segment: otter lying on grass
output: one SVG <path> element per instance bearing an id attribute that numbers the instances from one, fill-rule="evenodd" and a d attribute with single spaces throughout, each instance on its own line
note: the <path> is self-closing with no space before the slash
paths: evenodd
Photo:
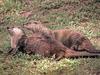
<path id="1" fill-rule="evenodd" d="M 53 32 L 55 36 L 55 40 L 56 39 L 60 41 L 67 47 L 73 50 L 78 51 L 86 51 L 90 53 L 100 53 L 100 50 L 96 50 L 95 47 L 94 47 L 89 39 L 81 33 L 76 31 L 74 31 L 70 29 L 62 29 L 58 30 L 54 30 Z"/>
<path id="2" fill-rule="evenodd" d="M 20 46 L 19 41 L 22 37 L 27 36 L 25 34 L 20 28 L 16 27 L 7 27 L 7 29 L 10 35 L 11 43 L 11 49 L 7 52 L 13 54 L 14 54 L 19 50 Z"/>
<path id="3" fill-rule="evenodd" d="M 37 21 L 32 21 L 34 22 L 24 25 L 24 28 L 28 28 L 26 29 L 30 30 L 34 32 L 32 33 L 37 32 L 35 33 L 40 32 L 46 35 L 48 34 L 52 38 L 53 35 L 53 40 L 55 38 L 57 40 L 63 43 L 63 45 L 64 45 L 69 48 L 76 51 L 86 51 L 92 53 L 100 53 L 100 50 L 96 50 L 88 38 L 81 33 L 73 30 L 67 29 L 54 30 L 52 31 L 43 26 L 43 24 Z M 46 32 L 47 34 L 45 34 Z M 50 33 L 52 34 L 49 34 Z"/>
<path id="4" fill-rule="evenodd" d="M 9 54 L 17 54 L 15 53 L 19 50 L 23 51 L 28 54 L 38 54 L 45 57 L 50 57 L 54 55 L 55 55 L 56 60 L 61 60 L 59 59 L 66 57 L 64 58 L 73 57 L 71 58 L 75 57 L 79 57 L 90 56 L 91 58 L 91 56 L 95 57 L 100 55 L 94 54 L 93 54 L 85 52 L 80 52 L 74 51 L 66 47 L 61 43 L 58 41 L 56 41 L 56 40 L 51 43 L 52 42 L 47 42 L 49 41 L 45 38 L 44 38 L 42 34 L 36 33 L 35 33 L 31 36 L 26 36 L 25 34 L 20 28 L 16 27 L 7 27 L 7 29 L 10 35 L 11 41 L 11 48 L 12 48 L 9 52 Z"/>

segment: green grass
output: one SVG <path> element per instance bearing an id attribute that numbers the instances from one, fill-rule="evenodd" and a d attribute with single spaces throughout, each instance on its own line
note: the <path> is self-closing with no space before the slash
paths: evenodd
<path id="1" fill-rule="evenodd" d="M 96 58 L 92 59 L 93 58 L 82 59 L 84 58 L 76 59 L 66 59 L 66 58 L 59 61 L 56 61 L 52 58 L 45 58 L 38 55 L 32 55 L 30 56 L 26 54 L 21 53 L 21 52 L 16 55 L 12 57 L 10 57 L 5 60 L 5 54 L 8 50 L 10 46 L 10 39 L 8 33 L 6 29 L 7 26 L 21 26 L 25 23 L 26 23 L 30 20 L 39 20 L 44 23 L 47 27 L 53 30 L 56 29 L 61 29 L 68 28 L 82 32 L 82 33 L 88 37 L 96 48 L 100 48 L 100 42 L 99 44 L 100 39 L 93 37 L 100 36 L 100 11 L 99 7 L 100 3 L 99 0 L 93 1 L 95 0 L 87 0 L 87 2 L 86 2 L 83 0 L 79 1 L 81 0 L 33 0 L 30 2 L 27 0 L 3 0 L 5 1 L 1 4 L 0 5 L 0 75 L 96 75 L 97 72 L 100 72 L 100 58 Z M 25 11 L 32 11 L 32 15 L 28 17 L 22 17 L 19 13 L 24 10 Z"/>

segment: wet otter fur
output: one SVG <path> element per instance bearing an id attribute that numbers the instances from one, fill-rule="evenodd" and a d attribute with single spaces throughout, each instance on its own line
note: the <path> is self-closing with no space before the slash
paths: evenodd
<path id="1" fill-rule="evenodd" d="M 78 51 L 86 51 L 92 53 L 100 53 L 100 50 L 96 50 L 94 46 L 92 44 L 90 40 L 80 32 L 75 31 L 70 29 L 61 29 L 59 30 L 54 30 L 53 33 L 55 35 L 55 39 L 59 40 L 60 41 L 67 47 L 73 50 Z"/>
<path id="2" fill-rule="evenodd" d="M 67 58 L 82 57 L 86 56 L 91 57 L 92 56 L 96 57 L 99 55 L 92 54 L 85 52 L 80 52 L 74 51 L 66 47 L 61 43 L 55 40 L 53 43 L 49 43 L 47 39 L 44 38 L 39 36 L 39 37 L 37 36 L 41 34 L 33 34 L 32 36 L 28 36 L 25 40 L 24 38 L 24 41 L 25 42 L 21 42 L 22 38 L 21 40 L 20 38 L 20 44 L 22 44 L 22 46 L 25 45 L 24 47 L 24 51 L 28 54 L 38 54 L 45 57 L 53 57 L 51 56 L 55 55 L 55 59 L 58 60 L 62 59 L 63 58 Z"/>
<path id="3" fill-rule="evenodd" d="M 45 26 L 39 21 L 31 21 L 28 23 L 23 25 L 23 27 L 27 29 L 32 31 L 34 33 L 39 33 L 43 35 L 44 37 L 44 38 L 48 39 L 49 42 L 52 42 L 54 38 L 54 34 L 53 36 L 52 31 Z"/>
<path id="4" fill-rule="evenodd" d="M 36 33 L 41 32 L 39 33 L 44 34 L 43 37 L 44 35 L 49 37 L 49 41 L 51 41 L 51 42 L 55 39 L 61 42 L 67 47 L 73 50 L 78 51 L 86 51 L 92 53 L 100 53 L 100 50 L 96 50 L 94 46 L 92 44 L 90 40 L 84 35 L 80 32 L 69 29 L 65 29 L 55 30 L 51 30 L 45 27 L 44 26 L 41 22 L 35 21 L 32 22 L 32 23 L 25 25 L 24 24 L 24 28 L 28 28 L 26 29 L 33 31 L 33 34 L 35 32 Z"/>
<path id="5" fill-rule="evenodd" d="M 35 33 L 31 36 L 26 36 L 23 32 L 24 35 L 21 36 L 20 39 L 17 39 L 15 40 L 19 42 L 17 43 L 16 44 L 16 48 L 15 48 L 12 50 L 11 51 L 12 55 L 14 51 L 14 55 L 16 51 L 19 50 L 23 51 L 28 54 L 38 54 L 45 57 L 50 57 L 54 55 L 55 55 L 56 60 L 59 60 L 65 57 L 68 57 L 66 58 L 71 57 L 78 57 L 83 56 L 81 57 L 86 56 L 95 56 L 93 57 L 98 56 L 98 55 L 91 54 L 86 52 L 80 52 L 74 51 L 64 46 L 63 44 L 56 40 L 51 43 L 52 42 L 48 42 L 48 40 L 43 37 L 43 35 Z M 15 34 L 16 32 L 15 30 L 14 33 L 11 37 L 11 38 L 17 34 Z M 6 29 L 11 29 L 13 33 L 13 29 L 12 28 L 8 28 Z M 16 49 L 17 47 L 18 45 L 18 49 Z M 16 42 L 11 42 L 14 43 Z"/>

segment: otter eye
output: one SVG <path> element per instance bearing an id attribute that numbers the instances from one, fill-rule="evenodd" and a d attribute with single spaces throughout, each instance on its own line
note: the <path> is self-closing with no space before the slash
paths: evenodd
<path id="1" fill-rule="evenodd" d="M 10 29 L 10 27 L 7 27 L 7 29 Z"/>

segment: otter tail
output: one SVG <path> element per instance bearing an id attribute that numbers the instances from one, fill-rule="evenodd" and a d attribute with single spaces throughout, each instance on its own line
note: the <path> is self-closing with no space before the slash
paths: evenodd
<path id="1" fill-rule="evenodd" d="M 65 56 L 63 57 L 68 58 L 99 58 L 100 56 L 100 54 L 91 53 L 87 52 L 81 52 L 70 50 L 66 50 L 65 52 Z"/>

